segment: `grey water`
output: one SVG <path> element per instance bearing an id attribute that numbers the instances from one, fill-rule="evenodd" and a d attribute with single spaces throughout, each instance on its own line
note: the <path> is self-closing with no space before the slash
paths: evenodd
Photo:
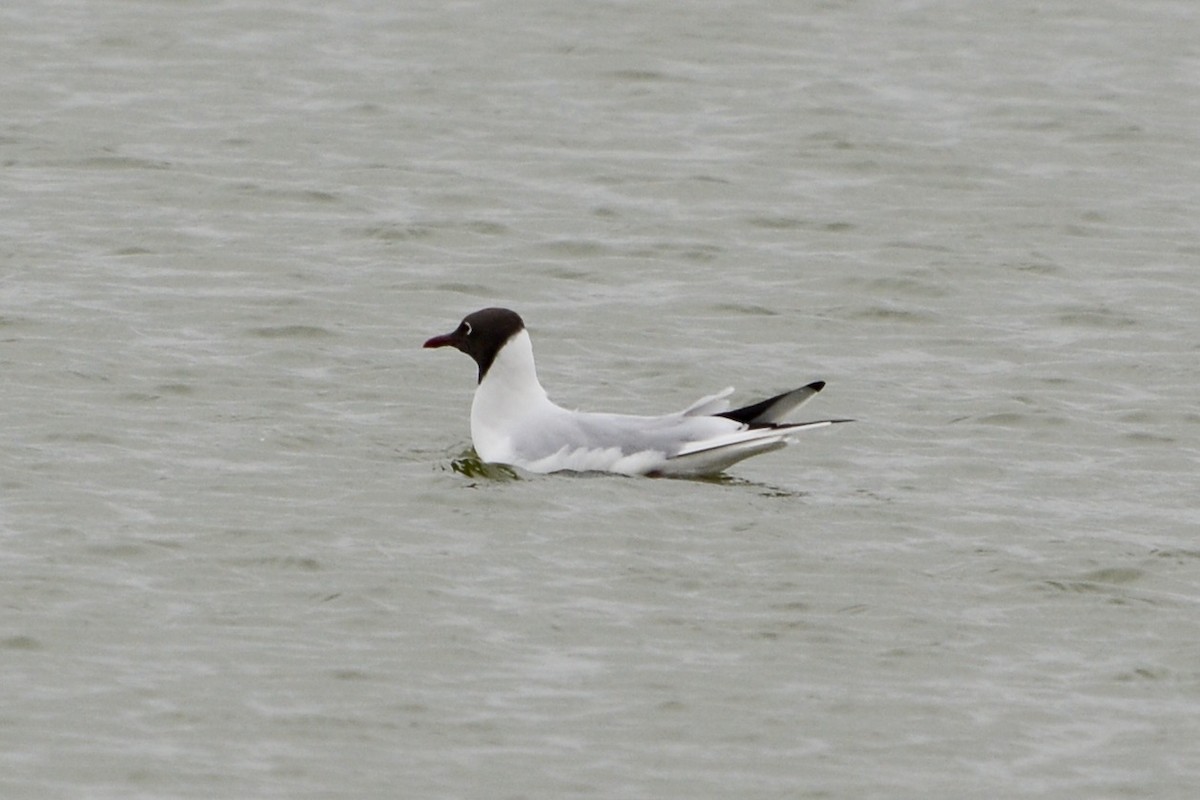
<path id="1" fill-rule="evenodd" d="M 354 2 L 33 0 L 0 8 L 0 791 L 4 798 L 1190 798 L 1200 780 L 1200 335 L 1200 7 L 1190 0 L 951 2 Z M 674 410 L 730 384 L 745 403 L 820 378 L 829 384 L 802 416 L 856 419 L 735 467 L 723 482 L 510 474 L 471 466 L 468 415 L 475 368 L 468 358 L 419 345 L 486 304 L 516 308 L 532 330 L 542 382 L 562 405 L 645 414 Z"/>

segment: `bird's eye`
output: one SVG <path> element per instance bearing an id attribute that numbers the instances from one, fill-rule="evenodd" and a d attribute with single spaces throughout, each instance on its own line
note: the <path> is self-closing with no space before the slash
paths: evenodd
<path id="1" fill-rule="evenodd" d="M 469 322 L 464 321 L 462 324 L 465 329 L 465 336 L 472 336 L 472 328 Z"/>

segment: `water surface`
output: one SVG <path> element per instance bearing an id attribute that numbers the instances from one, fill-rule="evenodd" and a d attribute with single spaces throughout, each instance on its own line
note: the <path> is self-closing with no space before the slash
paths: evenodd
<path id="1" fill-rule="evenodd" d="M 1197 367 L 1200 23 L 1194 3 L 687 3 L 684 8 L 615 2 L 90 4 L 41 0 L 0 11 L 0 369 L 0 607 L 0 787 L 5 797 L 877 798 L 1190 797 L 1200 777 L 1200 622 Z M 731 383 L 746 402 L 819 378 L 830 383 L 804 414 L 858 419 L 737 467 L 726 482 L 462 474 L 474 365 L 457 354 L 418 347 L 478 306 L 516 307 L 533 332 L 543 383 L 563 405 L 647 413 L 675 409 Z"/>

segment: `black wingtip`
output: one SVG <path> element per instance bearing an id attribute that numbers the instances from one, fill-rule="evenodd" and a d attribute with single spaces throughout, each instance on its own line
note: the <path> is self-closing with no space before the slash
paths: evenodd
<path id="1" fill-rule="evenodd" d="M 776 427 L 778 419 L 822 390 L 826 381 L 816 381 L 791 391 L 783 393 L 751 405 L 716 414 L 713 416 L 725 417 L 753 427 Z M 790 398 L 790 400 L 780 407 L 782 401 Z M 798 399 L 794 398 L 798 395 L 803 395 Z"/>

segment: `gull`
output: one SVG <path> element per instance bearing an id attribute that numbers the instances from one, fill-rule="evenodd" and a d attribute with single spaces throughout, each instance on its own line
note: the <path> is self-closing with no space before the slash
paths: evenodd
<path id="1" fill-rule="evenodd" d="M 474 448 L 481 461 L 513 466 L 533 473 L 600 471 L 632 475 L 679 477 L 713 476 L 745 458 L 785 447 L 797 432 L 850 420 L 824 420 L 795 423 L 781 422 L 784 416 L 825 388 L 821 380 L 750 405 L 728 411 L 733 387 L 701 399 L 681 411 L 657 416 L 588 412 L 565 409 L 551 401 L 537 377 L 531 340 L 521 316 L 506 308 L 486 308 L 467 315 L 453 332 L 427 339 L 424 348 L 454 347 L 472 358 L 478 366 L 478 381 L 469 415 Z"/>

